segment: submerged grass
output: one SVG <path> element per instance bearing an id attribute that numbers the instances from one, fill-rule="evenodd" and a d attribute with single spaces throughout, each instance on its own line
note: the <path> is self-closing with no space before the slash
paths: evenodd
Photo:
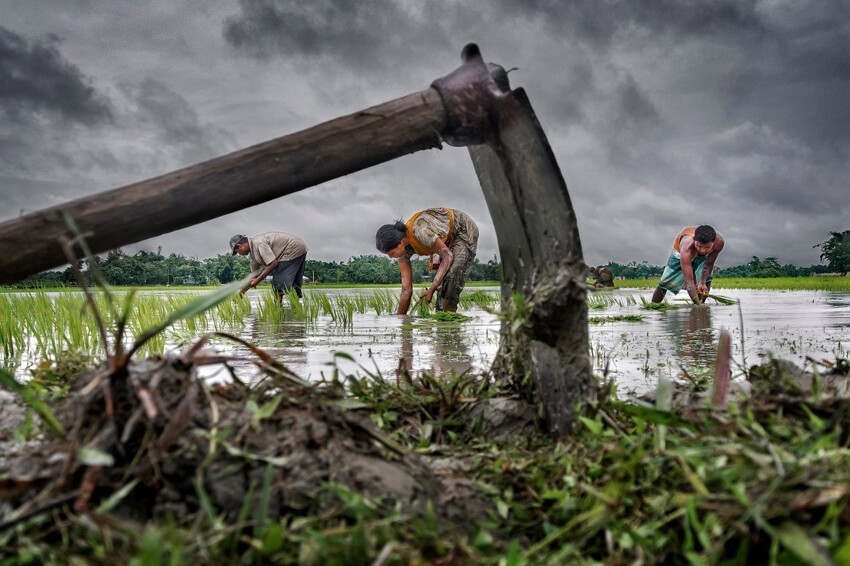
<path id="1" fill-rule="evenodd" d="M 235 296 L 230 300 L 222 301 L 207 311 L 173 323 L 166 332 L 153 334 L 140 349 L 144 355 L 161 354 L 169 344 L 181 344 L 206 332 L 219 331 L 239 334 L 251 315 L 265 323 L 277 324 L 296 321 L 313 324 L 323 315 L 342 328 L 352 328 L 355 316 L 366 314 L 384 315 L 394 313 L 398 306 L 398 290 L 378 289 L 370 293 L 331 296 L 318 290 L 306 291 L 300 301 L 294 291 L 285 293 L 282 305 L 270 287 L 262 286 L 257 296 L 255 313 L 248 298 Z M 96 355 L 103 352 L 97 320 L 81 291 L 66 289 L 61 292 L 32 291 L 0 294 L 0 353 L 5 366 L 15 368 L 23 355 L 33 359 L 53 359 L 64 350 L 83 351 Z M 172 290 L 168 293 L 93 292 L 93 301 L 109 329 L 115 329 L 119 322 L 119 311 L 115 305 L 130 305 L 127 328 L 134 338 L 201 296 L 199 291 Z M 477 290 L 463 293 L 459 304 L 462 309 L 489 307 L 499 302 L 499 293 Z M 420 302 L 411 314 L 423 317 L 431 315 L 433 306 Z"/>
<path id="2" fill-rule="evenodd" d="M 83 294 L 77 290 L 58 293 L 30 292 L 0 295 L 0 345 L 4 359 L 8 360 L 23 354 L 44 359 L 52 359 L 65 350 L 84 351 L 94 355 L 104 352 L 97 320 Z M 127 327 L 133 339 L 141 337 L 146 330 L 157 325 L 202 296 L 196 292 L 183 292 L 166 295 L 139 295 L 132 292 L 114 292 L 110 294 L 94 292 L 93 302 L 111 335 L 120 323 L 121 312 L 115 309 L 115 304 L 128 306 Z M 173 322 L 168 331 L 155 333 L 141 348 L 143 354 L 161 353 L 172 335 L 198 335 L 209 330 L 231 330 L 242 327 L 251 310 L 250 301 L 244 299 L 221 302 L 204 312 Z"/>

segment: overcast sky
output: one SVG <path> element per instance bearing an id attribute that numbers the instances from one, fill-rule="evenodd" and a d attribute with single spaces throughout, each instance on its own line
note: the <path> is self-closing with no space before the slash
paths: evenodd
<path id="1" fill-rule="evenodd" d="M 819 262 L 817 244 L 850 225 L 850 6 L 846 0 L 575 0 L 462 0 L 259 0 L 227 1 L 187 0 L 0 0 L 0 221 L 153 176 L 313 126 L 321 122 L 421 90 L 459 65 L 463 44 L 477 41 L 486 59 L 511 68 L 512 87 L 525 87 L 556 156 L 576 209 L 586 263 L 645 261 L 658 266 L 665 261 L 675 234 L 685 225 L 709 223 L 727 238 L 720 267 L 746 262 L 753 254 L 803 266 Z M 302 236 L 311 248 L 307 258 L 337 260 L 374 252 L 374 232 L 381 225 L 430 206 L 450 206 L 468 212 L 480 226 L 479 258 L 485 262 L 498 252 L 494 229 L 466 149 L 449 147 L 422 152 L 196 226 L 123 248 L 128 252 L 157 249 L 202 258 L 225 252 L 231 234 L 281 230 Z"/>

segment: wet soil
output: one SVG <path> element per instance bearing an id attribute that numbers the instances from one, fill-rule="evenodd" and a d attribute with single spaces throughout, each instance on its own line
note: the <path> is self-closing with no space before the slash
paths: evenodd
<path id="1" fill-rule="evenodd" d="M 396 444 L 372 422 L 364 405 L 344 396 L 337 387 L 310 385 L 264 354 L 258 364 L 265 370 L 251 389 L 236 382 L 210 386 L 196 376 L 205 354 L 200 349 L 189 354 L 146 360 L 117 371 L 94 370 L 80 377 L 69 396 L 57 404 L 54 410 L 69 434 L 58 441 L 46 433 L 33 442 L 21 443 L 11 437 L 24 421 L 22 407 L 13 399 L 0 403 L 3 426 L 0 432 L 0 514 L 6 526 L 52 504 L 73 501 L 76 511 L 91 510 L 105 497 L 131 482 L 135 483 L 117 512 L 138 521 L 167 516 L 184 517 L 199 510 L 206 496 L 214 508 L 232 520 L 246 509 L 265 509 L 269 518 L 277 519 L 283 515 L 322 515 L 339 503 L 332 489 L 353 491 L 389 509 L 418 515 L 430 501 L 443 517 L 464 525 L 485 514 L 490 505 L 470 480 L 456 477 L 444 463 L 414 454 Z"/>

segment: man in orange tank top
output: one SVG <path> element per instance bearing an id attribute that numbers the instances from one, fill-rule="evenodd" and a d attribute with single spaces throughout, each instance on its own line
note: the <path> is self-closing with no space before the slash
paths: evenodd
<path id="1" fill-rule="evenodd" d="M 665 267 L 658 286 L 652 295 L 652 302 L 661 303 L 668 290 L 676 294 L 684 287 L 695 304 L 701 304 L 710 291 L 711 277 L 715 262 L 725 244 L 725 239 L 710 226 L 702 225 L 684 228 L 674 240 L 673 249 Z"/>

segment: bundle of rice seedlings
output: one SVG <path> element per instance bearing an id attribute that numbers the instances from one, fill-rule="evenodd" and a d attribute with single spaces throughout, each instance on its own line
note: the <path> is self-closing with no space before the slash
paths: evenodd
<path id="1" fill-rule="evenodd" d="M 736 304 L 739 302 L 736 300 L 731 298 L 713 294 L 707 294 L 704 299 L 712 299 L 723 305 L 729 305 Z"/>
<path id="2" fill-rule="evenodd" d="M 429 315 L 430 319 L 440 322 L 449 322 L 456 323 L 465 322 L 471 320 L 471 317 L 456 312 L 442 311 L 437 311 Z"/>

